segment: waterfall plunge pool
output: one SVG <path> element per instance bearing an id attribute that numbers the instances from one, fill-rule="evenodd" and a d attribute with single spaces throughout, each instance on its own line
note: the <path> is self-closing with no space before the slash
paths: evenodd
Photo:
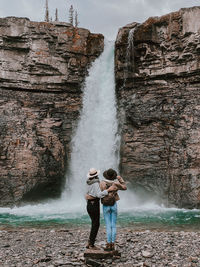
<path id="1" fill-rule="evenodd" d="M 90 223 L 89 217 L 84 206 L 78 208 L 74 206 L 74 211 L 70 210 L 66 205 L 62 205 L 62 209 L 58 209 L 58 204 L 53 206 L 51 202 L 46 204 L 32 205 L 27 205 L 23 207 L 7 208 L 0 208 L 0 228 L 15 227 L 60 227 L 58 226 L 67 227 L 89 227 Z M 192 210 L 161 207 L 157 205 L 136 207 L 128 210 L 120 206 L 120 203 L 118 206 L 118 218 L 117 227 L 129 227 L 134 230 L 162 230 L 179 231 L 183 230 L 196 231 L 200 231 L 200 210 Z M 104 225 L 103 217 L 101 212 L 101 225 Z"/>

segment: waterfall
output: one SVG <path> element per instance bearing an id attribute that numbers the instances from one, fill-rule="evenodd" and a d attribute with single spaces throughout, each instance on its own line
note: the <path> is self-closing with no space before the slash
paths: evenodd
<path id="1" fill-rule="evenodd" d="M 134 50 L 134 33 L 137 27 L 136 25 L 134 28 L 130 29 L 129 33 L 128 34 L 128 40 L 126 52 L 126 58 L 124 74 L 124 86 L 128 76 L 129 72 L 133 72 L 133 75 L 135 71 L 134 56 L 135 51 Z"/>
<path id="2" fill-rule="evenodd" d="M 68 174 L 66 178 L 66 187 L 64 192 L 62 198 L 68 199 L 70 193 L 70 198 L 79 200 L 83 197 L 87 174 L 90 168 L 93 167 L 101 171 L 101 173 L 108 168 L 118 169 L 119 158 L 118 155 L 119 137 L 117 134 L 118 127 L 117 118 L 115 93 L 114 70 L 114 43 L 106 41 L 103 54 L 92 64 L 90 69 L 83 88 L 83 106 L 78 125 L 72 141 L 72 148 L 71 161 Z"/>
<path id="3" fill-rule="evenodd" d="M 127 63 L 131 63 L 130 60 L 131 62 L 131 57 L 134 52 L 134 34 L 136 27 L 132 28 L 129 32 L 128 37 L 128 44 L 126 54 L 126 61 Z"/>

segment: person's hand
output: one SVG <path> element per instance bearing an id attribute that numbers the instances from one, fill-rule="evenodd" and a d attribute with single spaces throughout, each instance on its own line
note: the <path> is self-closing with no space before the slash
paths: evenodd
<path id="1" fill-rule="evenodd" d="M 121 184 L 119 180 L 114 183 L 115 186 L 119 186 Z"/>
<path id="2" fill-rule="evenodd" d="M 108 188 L 107 191 L 109 192 L 118 190 L 117 186 L 114 184 Z"/>

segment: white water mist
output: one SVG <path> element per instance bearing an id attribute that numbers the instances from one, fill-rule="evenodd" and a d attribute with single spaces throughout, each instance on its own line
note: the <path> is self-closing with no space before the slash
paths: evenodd
<path id="1" fill-rule="evenodd" d="M 70 163 L 68 176 L 66 180 L 66 189 L 63 193 L 63 198 L 67 199 L 70 193 L 70 198 L 77 201 L 82 199 L 85 191 L 87 172 L 88 174 L 90 168 L 93 167 L 101 171 L 101 175 L 104 170 L 111 168 L 117 169 L 119 161 L 118 153 L 119 139 L 117 132 L 118 128 L 115 93 L 114 70 L 114 43 L 106 41 L 104 51 L 100 57 L 93 63 L 89 71 L 89 75 L 86 79 L 84 88 L 83 89 L 83 107 L 77 129 L 72 141 L 72 146 L 71 163 Z"/>

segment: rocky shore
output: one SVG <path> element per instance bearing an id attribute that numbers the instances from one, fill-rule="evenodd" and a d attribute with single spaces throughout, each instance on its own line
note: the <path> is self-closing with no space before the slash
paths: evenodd
<path id="1" fill-rule="evenodd" d="M 200 242 L 200 232 L 182 231 L 135 231 L 134 228 L 122 228 L 118 229 L 117 243 L 117 247 L 122 256 L 111 259 L 100 260 L 84 258 L 85 245 L 87 241 L 89 228 L 83 227 L 70 228 L 63 227 L 35 228 L 0 228 L 0 266 L 5 267 L 19 267 L 24 266 L 28 267 L 35 266 L 44 266 L 53 267 L 62 266 L 66 267 L 73 266 L 101 266 L 134 267 L 138 266 L 160 267 L 164 266 L 179 267 L 200 266 Z M 102 226 L 98 235 L 97 245 L 101 247 L 105 245 L 105 230 Z"/>

